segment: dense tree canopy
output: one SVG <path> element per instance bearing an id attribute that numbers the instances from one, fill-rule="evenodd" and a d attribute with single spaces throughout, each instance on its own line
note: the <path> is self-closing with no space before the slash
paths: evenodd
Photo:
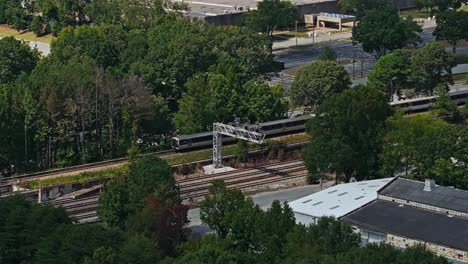
<path id="1" fill-rule="evenodd" d="M 437 24 L 436 28 L 433 33 L 437 40 L 445 40 L 452 45 L 452 50 L 454 54 L 456 51 L 457 42 L 463 39 L 468 40 L 468 33 L 466 29 L 468 28 L 468 12 L 452 10 L 447 10 L 437 15 Z"/>
<path id="2" fill-rule="evenodd" d="M 383 56 L 376 62 L 373 69 L 369 72 L 368 77 L 369 85 L 373 87 L 377 87 L 381 89 L 385 92 L 391 101 L 396 93 L 399 97 L 401 94 L 401 90 L 409 87 L 410 63 L 410 56 L 405 52 L 401 50 L 395 50 L 393 52 Z"/>
<path id="3" fill-rule="evenodd" d="M 365 179 L 374 176 L 378 168 L 377 158 L 381 150 L 381 134 L 385 126 L 385 121 L 392 112 L 384 94 L 372 87 L 364 86 L 358 86 L 349 89 L 326 100 L 320 106 L 315 116 L 308 125 L 308 133 L 313 136 L 306 150 L 304 159 L 310 176 L 309 180 L 313 182 L 317 180 L 325 173 L 335 172 L 338 178 L 344 175 L 347 182 L 352 176 L 358 179 Z"/>
<path id="4" fill-rule="evenodd" d="M 378 9 L 370 10 L 362 17 L 357 25 L 353 29 L 352 39 L 356 43 L 361 43 L 364 51 L 374 54 L 378 58 L 386 54 L 387 52 L 402 48 L 412 44 L 417 44 L 421 39 L 418 33 L 422 31 L 420 26 L 410 18 L 407 19 L 401 18 L 395 8 L 380 8 Z"/>
<path id="5" fill-rule="evenodd" d="M 429 95 L 433 94 L 435 88 L 439 85 L 447 85 L 453 82 L 452 75 L 452 69 L 455 65 L 453 55 L 445 51 L 442 45 L 438 43 L 430 43 L 424 47 L 415 51 L 411 58 L 411 80 L 415 87 L 417 92 Z"/>
<path id="6" fill-rule="evenodd" d="M 299 106 L 304 106 L 314 111 L 320 103 L 334 94 L 339 93 L 349 88 L 351 84 L 350 76 L 342 65 L 334 61 L 326 60 L 319 60 L 321 61 L 316 61 L 300 69 L 296 75 L 291 88 L 291 100 L 294 105 Z"/>
<path id="7" fill-rule="evenodd" d="M 293 3 L 288 0 L 263 0 L 259 2 L 258 1 L 257 10 L 247 12 L 244 16 L 244 22 L 246 26 L 251 28 L 256 31 L 261 32 L 269 36 L 272 36 L 274 30 L 278 28 L 283 28 L 288 26 L 292 24 L 296 21 L 298 17 L 297 13 L 297 9 Z"/>
<path id="8" fill-rule="evenodd" d="M 86 25 L 65 28 L 53 42 L 51 54 L 37 63 L 39 57 L 28 46 L 10 38 L 3 39 L 0 46 L 2 64 L 0 81 L 9 83 L 0 87 L 0 131 L 5 148 L 0 149 L 0 171 L 9 170 L 14 167 L 18 172 L 65 166 L 124 156 L 131 146 L 147 151 L 154 151 L 169 147 L 168 140 L 174 131 L 173 123 L 180 132 L 209 130 L 213 121 L 231 122 L 235 115 L 254 122 L 269 121 L 283 116 L 286 110 L 282 89 L 276 86 L 271 89 L 263 80 L 266 73 L 276 70 L 271 51 L 271 40 L 247 28 L 234 26 L 214 27 L 202 22 L 193 23 L 172 15 L 163 15 L 154 20 L 149 28 L 132 29 L 123 25 Z M 216 90 L 215 107 L 208 111 L 218 114 L 200 123 L 191 109 L 193 90 L 188 91 L 192 81 L 202 75 L 215 76 L 212 87 Z M 41 14 L 53 16 L 58 11 L 53 0 L 48 7 L 48 1 L 36 1 L 48 12 Z"/>
<path id="9" fill-rule="evenodd" d="M 467 147 L 468 135 L 468 131 L 462 126 L 448 124 L 442 120 L 427 116 L 422 115 L 417 117 L 407 118 L 396 116 L 389 119 L 389 129 L 384 138 L 383 152 L 380 156 L 380 161 L 382 165 L 382 172 L 386 177 L 397 173 L 420 180 L 427 178 L 434 178 L 439 184 L 464 189 L 468 187 Z"/>
<path id="10" fill-rule="evenodd" d="M 353 14 L 357 16 L 358 21 L 370 11 L 372 10 L 387 9 L 395 7 L 393 1 L 387 0 L 340 0 L 339 5 L 343 13 Z"/>
<path id="11" fill-rule="evenodd" d="M 33 70 L 39 60 L 37 51 L 31 50 L 29 46 L 26 42 L 22 42 L 17 40 L 12 37 L 7 37 L 0 40 L 0 84 L 13 83 L 21 74 L 29 74 Z"/>
<path id="12" fill-rule="evenodd" d="M 462 4 L 463 3 L 467 4 L 467 0 L 418 0 L 419 3 L 429 11 L 427 12 L 431 15 L 435 13 L 447 11 L 449 9 L 458 9 Z"/>
<path id="13" fill-rule="evenodd" d="M 283 89 L 279 86 L 275 86 L 271 87 L 263 81 L 259 81 L 251 80 L 244 84 L 235 79 L 230 79 L 224 75 L 218 74 L 214 74 L 208 75 L 205 74 L 196 76 L 187 82 L 187 91 L 179 101 L 179 111 L 175 114 L 174 119 L 175 126 L 179 133 L 193 133 L 211 130 L 213 122 L 231 122 L 236 116 L 248 119 L 251 123 L 268 121 L 278 119 L 284 116 L 287 110 L 287 104 L 282 100 L 283 94 Z"/>

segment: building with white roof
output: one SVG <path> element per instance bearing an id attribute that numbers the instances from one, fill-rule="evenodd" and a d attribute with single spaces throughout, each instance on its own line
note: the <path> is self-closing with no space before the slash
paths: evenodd
<path id="1" fill-rule="evenodd" d="M 344 184 L 340 184 L 310 195 L 291 202 L 289 204 L 295 214 L 296 222 L 308 225 L 308 224 L 315 223 L 320 217 L 327 216 L 331 216 L 339 218 L 373 201 L 377 199 L 377 192 L 394 178 L 385 178 L 383 179 L 371 180 Z"/>

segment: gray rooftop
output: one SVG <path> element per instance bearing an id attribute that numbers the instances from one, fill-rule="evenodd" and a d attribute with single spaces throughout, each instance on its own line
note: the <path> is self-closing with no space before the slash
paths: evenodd
<path id="1" fill-rule="evenodd" d="M 378 192 L 381 195 L 411 201 L 457 211 L 461 212 L 468 213 L 468 191 L 436 185 L 434 189 L 429 192 L 423 191 L 424 186 L 424 182 L 416 181 L 403 178 L 398 178 Z"/>
<path id="2" fill-rule="evenodd" d="M 459 218 L 454 216 L 450 218 L 448 215 L 436 213 L 409 206 L 400 206 L 399 204 L 382 200 L 377 200 L 341 218 L 344 221 L 366 230 L 387 234 L 391 234 L 432 243 L 462 250 L 468 250 L 468 219 Z"/>

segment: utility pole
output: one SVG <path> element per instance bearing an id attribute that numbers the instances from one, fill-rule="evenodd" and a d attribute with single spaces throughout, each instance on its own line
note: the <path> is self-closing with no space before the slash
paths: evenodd
<path id="1" fill-rule="evenodd" d="M 315 42 L 315 28 L 313 28 L 312 35 L 312 44 L 316 43 Z"/>
<path id="2" fill-rule="evenodd" d="M 298 25 L 297 27 L 298 22 L 296 19 L 295 24 L 295 30 L 296 34 L 295 38 L 296 42 L 296 48 L 298 45 L 298 36 L 297 38 L 298 30 Z"/>
<path id="3" fill-rule="evenodd" d="M 237 119 L 234 125 L 218 123 L 213 123 L 213 168 L 222 168 L 222 136 L 224 135 L 260 144 L 262 143 L 266 135 L 260 131 L 256 130 L 250 130 L 246 128 L 240 126 L 240 125 Z"/>

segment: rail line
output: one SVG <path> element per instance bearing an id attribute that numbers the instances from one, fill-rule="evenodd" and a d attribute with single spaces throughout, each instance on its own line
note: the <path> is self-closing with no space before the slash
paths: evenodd
<path id="1" fill-rule="evenodd" d="M 13 184 L 20 180 L 29 180 L 38 178 L 42 177 L 46 177 L 71 173 L 76 172 L 82 172 L 98 168 L 111 166 L 125 164 L 128 160 L 128 158 L 121 158 L 99 162 L 80 165 L 65 168 L 61 169 L 57 169 L 39 172 L 28 174 L 19 175 L 10 177 L 0 178 L 0 194 L 10 192 Z M 156 155 L 162 157 L 170 156 L 175 154 L 175 150 L 166 150 L 168 151 L 163 151 L 143 154 L 139 156 Z"/>
<path id="2" fill-rule="evenodd" d="M 254 168 L 237 170 L 180 180 L 178 182 L 180 189 L 180 195 L 183 200 L 188 201 L 205 196 L 209 193 L 209 187 L 212 181 L 218 179 L 222 179 L 228 188 L 235 189 L 245 190 L 253 187 L 264 186 L 268 184 L 277 183 L 287 180 L 302 178 L 306 177 L 307 173 L 303 161 L 290 161 Z M 97 212 L 99 205 L 99 193 L 89 197 L 77 199 L 70 198 L 58 199 L 47 203 L 55 207 L 62 207 L 66 210 L 70 217 L 79 223 L 90 223 L 99 221 Z"/>
<path id="3" fill-rule="evenodd" d="M 126 163 L 128 159 L 124 158 L 112 160 L 89 164 L 84 165 L 80 165 L 51 171 L 41 172 L 30 174 L 21 175 L 12 177 L 0 179 L 0 194 L 7 194 L 12 192 L 12 185 L 16 183 L 21 180 L 27 180 L 36 179 L 42 177 L 47 177 L 75 172 L 81 172 L 89 170 L 96 168 L 107 166 L 117 165 Z M 140 156 L 153 155 L 157 155 L 160 157 L 164 157 L 176 154 L 175 150 L 167 150 L 169 151 L 164 151 L 144 154 Z M 308 141 L 302 141 L 304 142 L 299 142 L 288 144 L 288 147 L 295 147 L 305 145 Z M 191 164 L 202 163 L 211 161 L 211 159 L 204 159 L 196 161 L 187 163 L 185 164 Z M 249 151 L 250 154 L 254 154 L 265 150 L 261 149 L 255 150 Z M 235 157 L 235 155 L 228 155 L 223 157 L 223 159 L 227 159 Z M 173 165 L 174 168 L 181 165 Z"/>

